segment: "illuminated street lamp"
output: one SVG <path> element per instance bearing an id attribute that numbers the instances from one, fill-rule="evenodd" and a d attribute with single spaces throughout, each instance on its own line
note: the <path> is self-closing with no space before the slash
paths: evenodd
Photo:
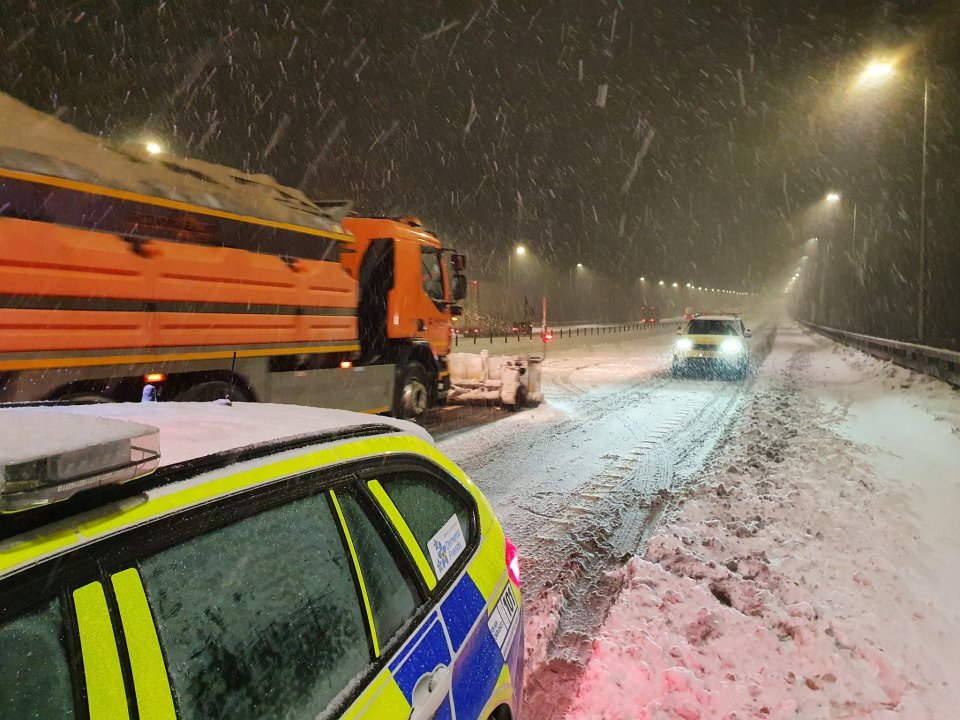
<path id="1" fill-rule="evenodd" d="M 511 297 L 513 293 L 512 262 L 513 255 L 515 255 L 519 258 L 525 256 L 527 251 L 525 246 L 521 244 L 515 245 L 514 252 L 508 254 L 508 290 Z"/>
<path id="2" fill-rule="evenodd" d="M 584 266 L 580 261 L 574 267 L 572 266 L 569 271 L 569 282 L 573 298 L 574 319 L 576 319 L 579 314 L 578 278 Z"/>
<path id="3" fill-rule="evenodd" d="M 917 330 L 918 342 L 923 342 L 925 335 L 926 287 L 926 184 L 928 165 L 928 121 L 929 99 L 929 78 L 925 71 L 923 85 L 923 93 L 921 159 L 919 225 L 919 266 Z M 857 86 L 874 86 L 886 81 L 896 73 L 896 65 L 893 60 L 873 61 L 862 71 L 856 83 Z"/>
<path id="4" fill-rule="evenodd" d="M 161 145 L 154 141 L 149 141 L 145 143 L 145 148 L 148 153 L 152 155 L 156 155 L 162 153 L 163 149 Z"/>
<path id="5" fill-rule="evenodd" d="M 857 84 L 862 85 L 882 82 L 895 72 L 895 65 L 891 62 L 872 62 L 862 71 L 858 79 Z"/>
<path id="6" fill-rule="evenodd" d="M 835 192 L 829 192 L 825 198 L 827 202 L 832 203 L 836 203 L 840 201 L 841 197 L 839 193 Z"/>

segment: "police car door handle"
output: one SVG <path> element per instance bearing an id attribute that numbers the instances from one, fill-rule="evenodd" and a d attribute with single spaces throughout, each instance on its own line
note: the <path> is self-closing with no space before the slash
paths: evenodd
<path id="1" fill-rule="evenodd" d="M 431 672 L 420 677 L 414 687 L 412 694 L 412 709 L 409 720 L 426 720 L 433 717 L 449 694 L 451 683 L 451 677 L 450 668 L 444 665 L 439 665 Z"/>

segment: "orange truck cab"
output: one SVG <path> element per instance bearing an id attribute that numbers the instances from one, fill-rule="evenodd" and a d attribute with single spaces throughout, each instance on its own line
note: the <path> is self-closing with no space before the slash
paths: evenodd
<path id="1" fill-rule="evenodd" d="M 341 253 L 341 264 L 359 285 L 358 317 L 361 349 L 360 364 L 389 362 L 397 368 L 398 399 L 402 416 L 417 415 L 430 405 L 444 400 L 450 385 L 446 359 L 450 351 L 450 330 L 452 318 L 461 314 L 463 309 L 454 304 L 466 295 L 466 278 L 461 273 L 465 266 L 465 257 L 443 248 L 437 236 L 424 228 L 417 218 L 345 217 L 342 224 L 355 241 Z"/>

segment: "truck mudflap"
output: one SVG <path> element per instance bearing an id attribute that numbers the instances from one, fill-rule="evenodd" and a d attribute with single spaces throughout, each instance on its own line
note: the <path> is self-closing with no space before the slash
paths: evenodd
<path id="1" fill-rule="evenodd" d="M 535 404 L 543 401 L 541 386 L 541 358 L 536 356 L 491 356 L 486 349 L 478 353 L 451 353 L 447 359 L 450 375 L 449 403 L 493 402 L 508 406 L 521 406 L 528 403 Z"/>

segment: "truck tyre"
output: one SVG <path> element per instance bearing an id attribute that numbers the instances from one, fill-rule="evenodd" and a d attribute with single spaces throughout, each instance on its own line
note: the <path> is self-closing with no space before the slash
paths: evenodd
<path id="1" fill-rule="evenodd" d="M 175 396 L 174 400 L 180 402 L 210 402 L 225 399 L 233 401 L 248 401 L 252 400 L 247 391 L 228 381 L 214 380 L 191 386 L 180 392 Z"/>
<path id="2" fill-rule="evenodd" d="M 425 371 L 422 365 L 416 362 L 411 362 L 406 365 L 398 387 L 394 413 L 395 417 L 412 421 L 419 424 L 423 422 L 424 416 L 429 405 L 429 388 Z"/>

